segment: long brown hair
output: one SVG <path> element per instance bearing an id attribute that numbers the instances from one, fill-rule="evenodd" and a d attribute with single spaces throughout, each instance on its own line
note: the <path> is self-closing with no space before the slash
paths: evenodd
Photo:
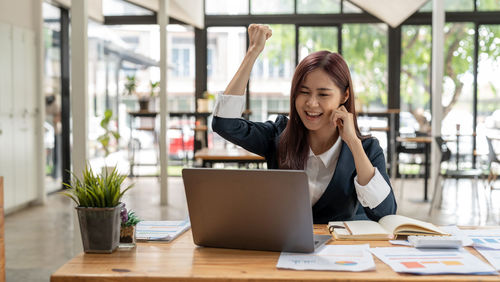
<path id="1" fill-rule="evenodd" d="M 347 111 L 354 114 L 354 125 L 357 137 L 361 139 L 368 138 L 360 134 L 355 113 L 355 97 L 349 68 L 343 58 L 340 54 L 327 51 L 319 51 L 310 54 L 302 60 L 296 68 L 292 81 L 291 90 L 289 120 L 285 129 L 280 137 L 279 143 L 278 154 L 279 167 L 285 169 L 304 169 L 309 150 L 309 145 L 307 137 L 307 130 L 300 118 L 295 105 L 295 101 L 301 85 L 307 75 L 316 69 L 321 69 L 327 73 L 331 79 L 345 96 L 346 91 L 349 90 L 349 96 L 344 105 Z"/>

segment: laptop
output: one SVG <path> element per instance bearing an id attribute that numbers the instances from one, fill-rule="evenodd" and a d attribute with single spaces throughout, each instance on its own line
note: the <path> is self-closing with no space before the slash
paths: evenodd
<path id="1" fill-rule="evenodd" d="M 289 170 L 248 170 L 193 168 L 187 168 L 182 171 L 194 243 L 199 246 L 270 251 L 279 251 L 309 253 L 320 247 L 330 239 L 331 235 L 313 235 L 313 227 L 312 210 L 309 197 L 307 174 L 303 171 Z"/>

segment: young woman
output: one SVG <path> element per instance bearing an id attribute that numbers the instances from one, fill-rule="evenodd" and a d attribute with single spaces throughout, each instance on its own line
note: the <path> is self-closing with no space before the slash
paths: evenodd
<path id="1" fill-rule="evenodd" d="M 266 40 L 273 35 L 268 26 L 251 24 L 248 29 L 250 42 L 248 51 L 241 65 L 223 94 L 219 95 L 214 112 L 212 127 L 214 131 L 229 141 L 266 158 L 268 168 L 305 170 L 308 176 L 309 188 L 314 223 L 325 223 L 329 221 L 367 219 L 377 220 L 386 215 L 396 213 L 396 204 L 385 165 L 384 154 L 376 138 L 361 136 L 356 120 L 354 104 L 354 93 L 349 70 L 341 55 L 325 51 L 315 52 L 303 59 L 297 67 L 292 81 L 289 118 L 280 115 L 274 123 L 270 121 L 263 123 L 247 121 L 241 118 L 245 103 L 244 92 L 255 60 L 264 48 Z"/>

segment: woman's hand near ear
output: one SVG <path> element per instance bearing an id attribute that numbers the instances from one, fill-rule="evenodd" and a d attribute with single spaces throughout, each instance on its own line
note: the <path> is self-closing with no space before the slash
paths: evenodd
<path id="1" fill-rule="evenodd" d="M 333 124 L 337 127 L 339 131 L 339 135 L 346 144 L 350 145 L 360 141 L 356 134 L 353 115 L 352 113 L 348 112 L 344 105 L 341 105 L 340 107 L 332 112 L 332 120 Z"/>
<path id="2" fill-rule="evenodd" d="M 266 40 L 272 36 L 272 32 L 269 26 L 265 25 L 255 24 L 251 24 L 248 29 L 249 39 L 249 47 L 247 52 L 239 68 L 234 76 L 226 88 L 223 94 L 238 95 L 244 95 L 247 84 L 249 80 L 250 74 L 254 64 L 257 58 L 263 50 L 265 45 Z"/>
<path id="3" fill-rule="evenodd" d="M 353 115 L 352 113 L 348 112 L 344 105 L 342 105 L 332 113 L 332 122 L 338 127 L 339 135 L 348 146 L 351 151 L 353 156 L 358 177 L 358 183 L 363 186 L 367 184 L 375 174 L 375 169 L 364 151 L 362 143 L 356 134 Z"/>

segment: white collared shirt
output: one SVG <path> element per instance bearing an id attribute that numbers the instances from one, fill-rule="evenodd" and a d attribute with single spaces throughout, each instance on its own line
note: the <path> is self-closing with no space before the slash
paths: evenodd
<path id="1" fill-rule="evenodd" d="M 316 155 L 310 150 L 305 170 L 308 177 L 310 198 L 312 206 L 320 199 L 331 181 L 336 168 L 342 145 L 341 138 L 338 138 L 334 145 L 328 150 L 320 155 Z M 357 196 L 359 201 L 363 207 L 368 207 L 372 209 L 378 206 L 389 194 L 391 189 L 379 171 L 375 169 L 374 175 L 366 186 L 360 185 L 357 181 L 357 175 L 354 179 L 354 184 Z M 225 118 L 241 118 L 245 104 L 245 95 L 235 95 L 219 94 L 214 109 L 213 115 Z"/>

